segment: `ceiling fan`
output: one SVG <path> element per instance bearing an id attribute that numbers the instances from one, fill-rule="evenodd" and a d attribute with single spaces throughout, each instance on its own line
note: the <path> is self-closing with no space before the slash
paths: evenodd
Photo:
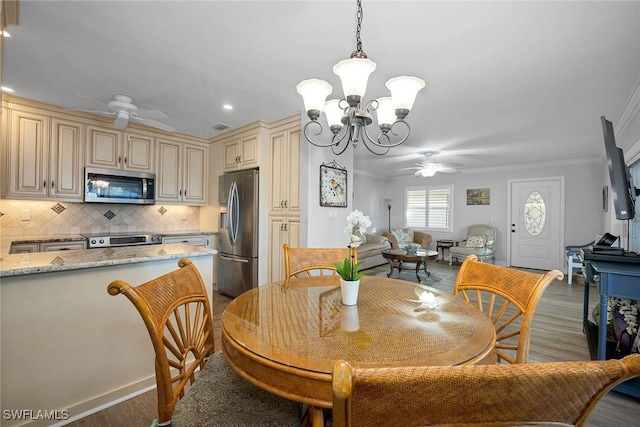
<path id="1" fill-rule="evenodd" d="M 409 170 L 416 169 L 415 175 L 423 177 L 431 177 L 438 173 L 456 173 L 459 171 L 452 165 L 448 165 L 434 162 L 429 159 L 436 153 L 432 152 L 421 153 L 425 156 L 425 160 L 419 163 L 416 163 L 416 166 L 405 168 L 399 170 Z"/>
<path id="2" fill-rule="evenodd" d="M 143 110 L 139 109 L 132 103 L 133 99 L 127 95 L 119 94 L 115 94 L 113 99 L 106 104 L 102 102 L 86 96 L 78 95 L 79 96 L 97 103 L 106 108 L 109 111 L 101 110 L 78 110 L 78 111 L 115 117 L 114 126 L 115 129 L 122 129 L 126 128 L 130 120 L 137 121 L 145 125 L 161 129 L 172 133 L 176 128 L 160 121 L 169 117 L 161 111 L 157 110 Z"/>

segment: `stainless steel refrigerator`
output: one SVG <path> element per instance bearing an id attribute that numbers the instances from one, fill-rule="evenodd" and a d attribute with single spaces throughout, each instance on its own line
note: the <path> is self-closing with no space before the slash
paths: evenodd
<path id="1" fill-rule="evenodd" d="M 259 177 L 258 168 L 230 173 L 224 174 L 219 178 L 219 186 L 220 204 L 227 209 L 220 213 L 219 246 L 218 292 L 234 298 L 247 290 L 257 286 L 258 272 L 258 188 Z"/>

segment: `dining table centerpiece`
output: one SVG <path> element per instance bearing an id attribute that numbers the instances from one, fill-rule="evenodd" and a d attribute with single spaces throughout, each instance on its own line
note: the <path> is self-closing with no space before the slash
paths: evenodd
<path id="1" fill-rule="evenodd" d="M 362 241 L 362 237 L 365 234 L 367 227 L 371 226 L 371 222 L 368 216 L 365 216 L 360 210 L 355 210 L 347 216 L 348 224 L 344 231 L 350 235 L 349 250 L 349 257 L 342 262 L 333 263 L 340 278 L 342 304 L 353 305 L 357 304 L 359 290 L 360 280 L 364 273 L 359 271 L 361 263 L 356 261 L 356 252 Z"/>

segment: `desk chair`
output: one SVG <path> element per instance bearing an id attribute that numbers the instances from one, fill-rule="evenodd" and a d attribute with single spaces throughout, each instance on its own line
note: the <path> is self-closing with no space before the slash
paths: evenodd
<path id="1" fill-rule="evenodd" d="M 108 293 L 113 296 L 124 294 L 134 305 L 142 317 L 152 342 L 155 353 L 155 366 L 158 400 L 158 420 L 152 425 L 163 426 L 180 426 L 257 425 L 300 426 L 300 405 L 260 389 L 236 374 L 221 353 L 214 353 L 212 314 L 206 289 L 201 277 L 195 266 L 187 258 L 178 261 L 179 269 L 133 288 L 124 281 L 117 280 L 108 284 Z M 185 394 L 187 383 L 191 384 Z"/>
<path id="2" fill-rule="evenodd" d="M 313 275 L 324 275 L 327 273 L 332 276 L 337 274 L 334 262 L 342 262 L 350 256 L 349 248 L 291 248 L 286 242 L 283 246 L 284 251 L 285 277 L 288 279 L 294 277 L 309 277 Z M 355 258 L 354 262 L 357 262 L 357 250 L 354 250 Z"/>
<path id="3" fill-rule="evenodd" d="M 467 301 L 478 307 L 482 311 L 491 319 L 496 329 L 496 352 L 498 362 L 505 361 L 509 363 L 527 363 L 529 350 L 531 331 L 531 325 L 536 307 L 544 291 L 554 279 L 563 280 L 563 273 L 557 270 L 550 271 L 545 274 L 538 274 L 480 262 L 474 254 L 467 256 L 461 266 L 457 275 L 453 291 L 454 295 L 460 295 Z"/>
<path id="4" fill-rule="evenodd" d="M 558 426 L 583 426 L 601 398 L 616 385 L 640 374 L 640 355 L 635 354 L 622 359 L 506 365 L 419 366 L 415 367 L 359 368 L 341 360 L 335 363 L 332 374 L 333 400 L 333 427 L 398 426 L 408 427 L 421 426 L 459 426 L 472 427 L 541 425 Z"/>

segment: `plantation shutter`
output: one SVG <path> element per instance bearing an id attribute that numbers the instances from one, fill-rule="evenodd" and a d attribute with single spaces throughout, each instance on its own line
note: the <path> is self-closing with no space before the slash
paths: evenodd
<path id="1" fill-rule="evenodd" d="M 428 190 L 428 228 L 445 229 L 450 228 L 451 192 L 449 188 L 433 189 Z"/>
<path id="2" fill-rule="evenodd" d="M 426 228 L 427 221 L 427 191 L 424 189 L 406 189 L 406 217 L 405 221 L 407 227 L 418 228 Z"/>

